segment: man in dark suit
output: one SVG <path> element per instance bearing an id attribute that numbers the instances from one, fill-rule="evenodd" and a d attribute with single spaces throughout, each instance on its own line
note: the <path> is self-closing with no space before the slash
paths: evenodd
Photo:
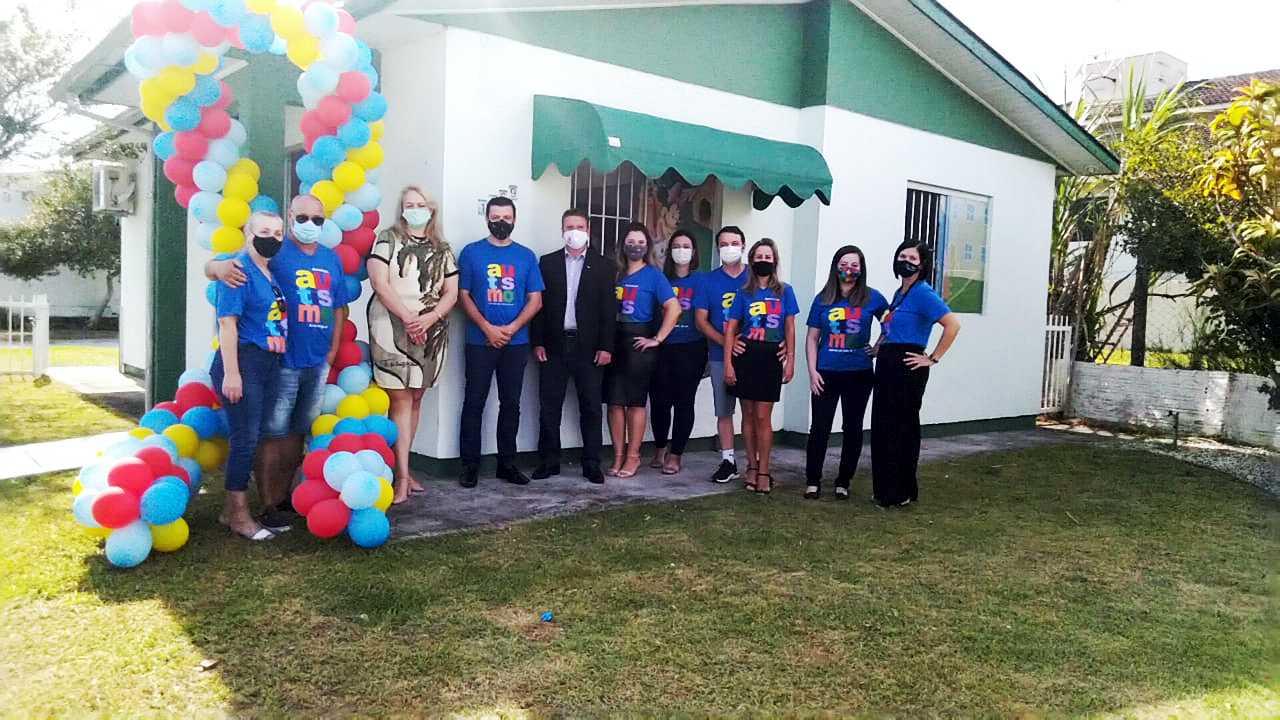
<path id="1" fill-rule="evenodd" d="M 565 247 L 540 258 L 539 265 L 544 281 L 543 306 L 530 325 L 534 354 L 540 365 L 539 450 L 542 462 L 531 477 L 541 480 L 559 474 L 561 444 L 560 435 L 562 408 L 569 378 L 573 378 L 577 389 L 582 439 L 582 465 L 584 477 L 592 483 L 604 483 L 604 476 L 600 468 L 603 373 L 612 358 L 617 308 L 614 264 L 589 247 L 589 219 L 583 210 L 569 209 L 562 216 L 562 231 Z"/>

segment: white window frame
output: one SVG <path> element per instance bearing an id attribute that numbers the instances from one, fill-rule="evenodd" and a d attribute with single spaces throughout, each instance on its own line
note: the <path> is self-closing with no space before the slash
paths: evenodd
<path id="1" fill-rule="evenodd" d="M 946 219 L 951 198 L 965 199 L 973 201 L 982 201 L 986 203 L 985 233 L 983 239 L 983 245 L 978 254 L 982 267 L 982 295 L 981 308 L 978 312 L 968 311 L 957 311 L 958 314 L 970 314 L 981 315 L 986 313 L 987 301 L 988 269 L 990 265 L 992 241 L 992 229 L 994 222 L 995 199 L 993 196 L 915 181 L 907 181 L 907 189 L 943 195 L 947 200 L 942 209 L 940 218 Z M 948 240 L 943 232 L 939 231 L 938 236 L 943 243 L 943 248 L 934 247 L 934 282 L 941 296 L 944 289 L 942 285 L 945 278 L 945 253 Z"/>

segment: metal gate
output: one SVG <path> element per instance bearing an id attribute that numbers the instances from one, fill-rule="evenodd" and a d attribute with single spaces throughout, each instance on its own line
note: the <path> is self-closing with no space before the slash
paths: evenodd
<path id="1" fill-rule="evenodd" d="M 28 374 L 38 377 L 45 374 L 49 365 L 49 307 L 47 295 L 39 294 L 30 299 L 10 297 L 0 301 L 0 343 L 0 375 Z"/>
<path id="2" fill-rule="evenodd" d="M 1045 346 L 1042 386 L 1041 414 L 1061 413 L 1065 411 L 1070 390 L 1071 370 L 1074 354 L 1074 340 L 1073 329 L 1066 316 L 1051 315 L 1046 325 Z"/>

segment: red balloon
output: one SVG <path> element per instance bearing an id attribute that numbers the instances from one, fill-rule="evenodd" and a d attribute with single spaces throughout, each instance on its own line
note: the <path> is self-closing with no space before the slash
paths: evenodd
<path id="1" fill-rule="evenodd" d="M 218 100 L 209 107 L 214 109 L 224 110 L 231 105 L 234 100 L 234 94 L 230 86 L 224 81 L 220 81 L 221 93 Z"/>
<path id="2" fill-rule="evenodd" d="M 172 474 L 173 462 L 167 451 L 157 446 L 148 446 L 135 453 L 134 457 L 144 462 L 151 470 L 153 477 L 159 477 Z"/>
<path id="3" fill-rule="evenodd" d="M 367 228 L 375 231 L 380 222 L 380 216 L 379 211 L 374 210 L 363 213 L 363 218 L 362 227 Z"/>
<path id="4" fill-rule="evenodd" d="M 190 26 L 190 31 L 200 45 L 206 47 L 215 47 L 223 42 L 226 38 L 227 31 L 212 18 L 207 12 L 202 11 L 194 14 Z"/>
<path id="5" fill-rule="evenodd" d="M 336 536 L 344 530 L 349 522 L 351 511 L 340 499 L 330 498 L 318 502 L 309 508 L 310 512 L 306 514 L 308 530 L 318 538 L 331 538 Z"/>
<path id="6" fill-rule="evenodd" d="M 174 146 L 177 155 L 183 158 L 197 163 L 205 158 L 208 149 L 209 139 L 198 132 L 193 131 L 177 132 L 174 137 Z"/>
<path id="7" fill-rule="evenodd" d="M 231 118 L 225 110 L 211 106 L 203 109 L 201 113 L 201 120 L 196 130 L 209 139 L 217 139 L 226 135 L 231 128 Z"/>
<path id="8" fill-rule="evenodd" d="M 372 89 L 370 79 L 364 73 L 357 71 L 349 71 L 341 74 L 336 90 L 337 97 L 350 104 L 356 104 L 366 99 Z"/>
<path id="9" fill-rule="evenodd" d="M 327 500 L 333 500 L 339 498 L 339 493 L 335 491 L 323 480 L 307 480 L 296 487 L 292 493 L 291 500 L 294 510 L 306 517 L 317 504 Z"/>
<path id="10" fill-rule="evenodd" d="M 155 404 L 152 409 L 164 409 L 169 411 L 180 417 L 184 411 L 176 402 L 170 401 L 164 401 Z"/>
<path id="11" fill-rule="evenodd" d="M 348 319 L 344 321 L 342 332 L 342 342 L 350 342 L 355 340 L 358 332 L 355 323 Z"/>
<path id="12" fill-rule="evenodd" d="M 345 342 L 340 344 L 335 359 L 334 366 L 340 370 L 350 366 L 360 364 L 362 356 L 359 346 L 352 342 Z"/>
<path id="13" fill-rule="evenodd" d="M 118 487 L 127 492 L 139 497 L 153 484 L 156 476 L 148 462 L 138 457 L 123 458 L 109 470 L 107 476 L 109 486 Z M 168 462 L 168 456 L 165 452 L 166 462 Z"/>
<path id="14" fill-rule="evenodd" d="M 365 448 L 362 436 L 352 433 L 343 433 L 333 438 L 329 445 L 330 452 L 337 452 L 344 451 L 354 453 Z"/>
<path id="15" fill-rule="evenodd" d="M 103 527 L 114 529 L 123 527 L 137 520 L 140 515 L 140 498 L 117 487 L 109 487 L 101 492 L 92 504 L 91 513 L 94 519 Z"/>
<path id="16" fill-rule="evenodd" d="M 307 480 L 317 480 L 323 483 L 323 466 L 325 461 L 333 454 L 332 451 L 325 449 L 318 449 L 307 454 L 303 462 L 302 469 L 304 476 Z"/>
<path id="17" fill-rule="evenodd" d="M 190 476 L 186 469 L 180 465 L 173 464 L 165 474 L 175 476 L 182 480 L 186 485 L 190 486 L 191 484 Z"/>
<path id="18" fill-rule="evenodd" d="M 131 16 L 131 28 L 134 38 L 146 35 L 161 35 L 165 32 L 164 15 L 161 3 L 157 2 L 142 2 L 134 7 Z"/>
<path id="19" fill-rule="evenodd" d="M 367 449 L 372 450 L 378 453 L 389 467 L 395 467 L 395 458 L 393 453 L 386 443 L 384 438 L 376 433 L 367 433 L 362 436 Z"/>
<path id="20" fill-rule="evenodd" d="M 330 368 L 328 376 L 326 380 L 327 384 L 336 384 L 339 372 L 339 368 L 335 365 Z"/>
<path id="21" fill-rule="evenodd" d="M 193 185 L 180 185 L 175 187 L 175 199 L 179 206 L 183 208 L 188 208 L 192 198 L 200 189 Z"/>
<path id="22" fill-rule="evenodd" d="M 337 12 L 339 19 L 338 30 L 344 33 L 354 34 L 356 29 L 356 22 L 353 16 L 347 11 L 343 9 L 338 9 Z"/>
<path id="23" fill-rule="evenodd" d="M 203 384 L 196 382 L 190 382 L 178 389 L 174 399 L 184 412 L 195 406 L 212 407 L 217 401 L 217 397 L 213 390 Z"/>
<path id="24" fill-rule="evenodd" d="M 192 23 L 194 14 L 186 8 L 177 0 L 164 0 L 161 9 L 161 15 L 165 28 L 168 32 L 181 33 L 188 31 Z"/>
<path id="25" fill-rule="evenodd" d="M 321 99 L 315 110 L 322 121 L 331 128 L 336 128 L 344 124 L 350 119 L 352 112 L 350 104 L 337 96 L 329 95 Z"/>
<path id="26" fill-rule="evenodd" d="M 342 264 L 343 272 L 348 275 L 352 275 L 357 273 L 360 265 L 360 257 L 357 251 L 353 248 L 344 244 L 339 244 L 334 250 Z"/>
<path id="27" fill-rule="evenodd" d="M 165 176 L 176 185 L 180 186 L 185 185 L 190 186 L 195 184 L 192 175 L 195 163 L 189 160 L 182 158 L 175 154 L 165 161 L 163 167 Z"/>
<path id="28" fill-rule="evenodd" d="M 376 235 L 374 231 L 367 227 L 359 227 L 354 230 L 344 233 L 342 244 L 350 246 L 356 251 L 359 256 L 363 258 L 368 256 L 376 239 Z"/>

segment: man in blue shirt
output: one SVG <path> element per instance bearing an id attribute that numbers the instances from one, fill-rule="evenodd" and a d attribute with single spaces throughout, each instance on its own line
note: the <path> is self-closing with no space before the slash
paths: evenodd
<path id="1" fill-rule="evenodd" d="M 734 447 L 734 431 L 733 418 L 736 407 L 736 398 L 730 393 L 724 381 L 723 334 L 727 311 L 747 280 L 746 269 L 743 261 L 745 253 L 745 234 L 737 226 L 726 226 L 716 233 L 720 267 L 704 274 L 695 298 L 695 325 L 708 338 L 709 371 L 713 392 L 713 402 L 722 461 L 710 480 L 719 483 L 726 483 L 738 478 Z"/>
<path id="2" fill-rule="evenodd" d="M 466 383 L 460 430 L 460 452 L 463 468 L 459 481 L 464 488 L 476 487 L 481 453 L 481 427 L 491 381 L 496 373 L 499 399 L 499 412 L 497 422 L 498 478 L 520 485 L 527 484 L 530 479 L 515 466 L 516 438 L 519 428 L 520 398 L 529 351 L 528 323 L 541 309 L 544 285 L 536 256 L 530 249 L 511 240 L 516 218 L 516 207 L 508 197 L 494 197 L 485 205 L 489 236 L 466 246 L 458 258 L 460 302 L 470 321 L 466 329 L 465 367 Z"/>
<path id="3" fill-rule="evenodd" d="M 317 243 L 325 220 L 323 204 L 312 195 L 299 195 L 290 202 L 287 239 L 268 267 L 283 293 L 288 312 L 289 336 L 275 398 L 265 410 L 263 433 L 254 474 L 257 479 L 260 497 L 267 510 L 258 522 L 275 533 L 289 530 L 292 518 L 288 500 L 292 482 L 302 462 L 304 440 L 317 416 L 321 413 L 327 377 L 341 338 L 341 330 L 348 313 L 347 305 L 358 298 L 348 298 L 340 259 L 334 251 Z M 207 262 L 206 275 L 236 288 L 247 280 L 238 259 Z"/>

